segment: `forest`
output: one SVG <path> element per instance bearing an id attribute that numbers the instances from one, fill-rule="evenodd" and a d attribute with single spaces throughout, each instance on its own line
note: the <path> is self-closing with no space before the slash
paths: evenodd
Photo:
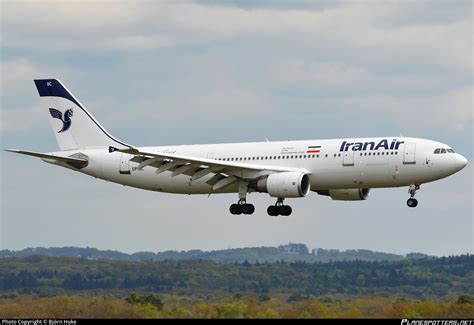
<path id="1" fill-rule="evenodd" d="M 143 262 L 102 260 L 90 260 L 83 258 L 64 257 L 58 258 L 37 255 L 24 258 L 0 258 L 0 295 L 7 298 L 19 295 L 31 294 L 46 297 L 68 294 L 110 294 L 124 296 L 132 292 L 145 293 L 155 293 L 202 298 L 213 297 L 229 298 L 237 294 L 270 297 L 280 294 L 297 297 L 299 299 L 338 295 L 348 297 L 373 296 L 390 296 L 400 298 L 427 299 L 453 299 L 461 295 L 474 295 L 474 256 L 470 255 L 436 258 L 412 259 L 397 261 L 342 261 L 326 263 L 289 262 L 263 263 L 220 263 L 212 261 L 147 261 Z"/>

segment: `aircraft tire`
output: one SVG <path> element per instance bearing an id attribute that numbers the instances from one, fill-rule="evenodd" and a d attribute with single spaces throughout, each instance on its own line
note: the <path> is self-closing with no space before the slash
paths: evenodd
<path id="1" fill-rule="evenodd" d="M 279 214 L 278 207 L 273 205 L 270 205 L 267 209 L 267 211 L 268 215 L 273 216 L 278 216 Z"/>
<path id="2" fill-rule="evenodd" d="M 251 204 L 244 204 L 242 205 L 241 206 L 241 210 L 243 214 L 249 215 L 254 213 L 255 209 L 255 207 Z"/>
<path id="3" fill-rule="evenodd" d="M 239 215 L 242 214 L 242 207 L 240 205 L 236 204 L 232 204 L 229 209 L 231 214 L 235 215 Z"/>
<path id="4" fill-rule="evenodd" d="M 412 198 L 411 198 L 407 200 L 407 206 L 411 208 L 415 208 L 418 204 L 418 201 L 416 199 Z"/>
<path id="5" fill-rule="evenodd" d="M 279 214 L 283 216 L 290 216 L 292 212 L 292 210 L 291 206 L 283 205 L 279 207 Z"/>

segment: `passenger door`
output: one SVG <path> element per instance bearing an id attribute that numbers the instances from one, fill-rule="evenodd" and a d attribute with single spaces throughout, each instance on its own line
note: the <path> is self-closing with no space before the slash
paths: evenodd
<path id="1" fill-rule="evenodd" d="M 404 144 L 404 158 L 403 163 L 406 164 L 416 164 L 415 154 L 416 150 L 416 143 L 410 143 L 410 142 Z"/>

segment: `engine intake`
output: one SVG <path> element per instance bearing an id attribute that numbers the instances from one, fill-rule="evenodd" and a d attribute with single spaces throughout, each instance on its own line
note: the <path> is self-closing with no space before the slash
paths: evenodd
<path id="1" fill-rule="evenodd" d="M 332 200 L 354 201 L 361 200 L 365 200 L 369 197 L 370 189 L 366 188 L 362 188 L 364 189 L 337 189 L 331 190 L 317 191 L 317 193 L 321 195 L 330 196 Z"/>
<path id="2" fill-rule="evenodd" d="M 283 172 L 269 175 L 265 178 L 250 184 L 248 186 L 259 192 L 265 192 L 269 194 L 273 197 L 282 198 L 304 197 L 310 192 L 310 180 L 308 175 L 300 172 Z"/>

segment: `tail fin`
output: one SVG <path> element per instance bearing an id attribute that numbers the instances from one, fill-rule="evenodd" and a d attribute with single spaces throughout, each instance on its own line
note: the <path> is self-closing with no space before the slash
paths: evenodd
<path id="1" fill-rule="evenodd" d="M 122 149 L 131 147 L 131 146 L 116 139 L 105 130 L 61 82 L 56 79 L 42 79 L 40 80 L 34 80 L 40 96 L 43 101 L 58 143 L 61 150 L 69 150 L 91 148 L 96 148 L 112 146 Z"/>

